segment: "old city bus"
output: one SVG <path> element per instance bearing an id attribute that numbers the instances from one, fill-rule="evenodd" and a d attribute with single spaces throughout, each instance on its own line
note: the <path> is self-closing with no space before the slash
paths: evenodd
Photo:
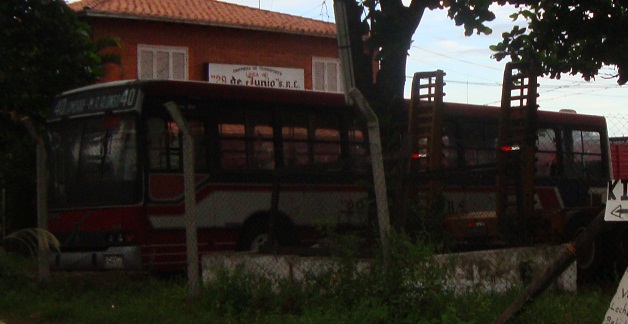
<path id="1" fill-rule="evenodd" d="M 277 243 L 285 245 L 310 245 L 316 237 L 316 229 L 330 222 L 337 226 L 359 225 L 365 221 L 365 214 L 358 212 L 368 194 L 357 180 L 365 174 L 364 160 L 367 153 L 364 131 L 340 94 L 216 85 L 203 82 L 159 81 L 140 81 L 134 80 L 99 84 L 66 92 L 56 97 L 47 125 L 48 148 L 50 229 L 62 242 L 62 252 L 54 257 L 53 266 L 60 268 L 89 269 L 183 269 L 186 263 L 185 248 L 182 147 L 179 129 L 169 116 L 164 106 L 167 102 L 177 103 L 193 133 L 199 252 L 254 249 L 267 238 L 274 170 L 294 170 L 289 177 L 282 178 L 278 217 L 275 222 Z"/>
<path id="2" fill-rule="evenodd" d="M 525 229 L 528 237 L 522 238 L 527 244 L 569 242 L 605 207 L 607 183 L 612 177 L 606 121 L 604 117 L 580 114 L 570 110 L 560 112 L 538 111 L 538 127 L 535 135 L 534 188 L 534 215 L 529 215 Z M 444 103 L 442 109 L 441 133 L 440 154 L 436 167 L 423 169 L 415 174 L 420 190 L 437 190 L 441 196 L 438 211 L 446 231 L 459 246 L 477 247 L 483 245 L 495 246 L 505 242 L 504 231 L 513 230 L 499 227 L 496 202 L 496 177 L 498 170 L 498 133 L 500 108 L 462 104 Z M 622 257 L 628 256 L 627 242 L 619 235 L 602 237 L 602 243 Z M 600 243 L 579 257 L 579 268 L 584 269 L 594 266 L 598 261 Z M 414 154 L 413 159 L 420 165 L 428 157 L 424 154 Z M 515 235 L 522 233 L 509 233 Z"/>

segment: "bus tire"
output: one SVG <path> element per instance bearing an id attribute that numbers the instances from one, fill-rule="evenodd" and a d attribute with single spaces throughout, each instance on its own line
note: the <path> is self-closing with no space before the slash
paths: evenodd
<path id="1" fill-rule="evenodd" d="M 266 244 L 269 238 L 269 213 L 266 212 L 262 213 L 261 212 L 253 215 L 244 223 L 236 246 L 236 250 L 243 251 L 258 252 L 260 247 Z M 279 246 L 293 246 L 298 244 L 295 227 L 287 216 L 283 214 L 279 214 L 276 220 L 274 232 L 274 236 L 276 241 Z"/>
<path id="2" fill-rule="evenodd" d="M 597 274 L 598 265 L 600 260 L 599 249 L 600 247 L 597 238 L 594 238 L 590 246 L 579 248 L 576 252 L 576 262 L 578 270 L 578 281 L 584 282 L 589 281 L 594 278 Z M 566 242 L 574 242 L 578 236 L 584 231 L 591 221 L 588 217 L 575 215 L 568 223 L 565 229 Z"/>

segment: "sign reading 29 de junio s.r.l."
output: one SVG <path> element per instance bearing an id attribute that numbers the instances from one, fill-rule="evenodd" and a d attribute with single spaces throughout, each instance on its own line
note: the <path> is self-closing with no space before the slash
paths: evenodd
<path id="1" fill-rule="evenodd" d="M 608 186 L 606 206 L 604 219 L 607 221 L 628 221 L 628 179 L 623 179 L 621 180 L 612 180 L 608 182 Z"/>

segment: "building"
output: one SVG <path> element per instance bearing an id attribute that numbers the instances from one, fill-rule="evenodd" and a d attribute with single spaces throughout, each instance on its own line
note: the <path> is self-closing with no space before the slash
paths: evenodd
<path id="1" fill-rule="evenodd" d="M 123 48 L 112 50 L 121 57 L 121 65 L 108 66 L 105 81 L 128 79 L 168 79 L 206 81 L 217 83 L 336 92 L 342 92 L 341 76 L 335 24 L 212 0 L 81 0 L 68 5 L 92 26 L 94 39 L 110 37 L 118 37 Z"/>

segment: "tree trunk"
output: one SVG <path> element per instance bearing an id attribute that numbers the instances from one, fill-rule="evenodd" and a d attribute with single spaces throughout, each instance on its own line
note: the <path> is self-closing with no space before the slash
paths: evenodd
<path id="1" fill-rule="evenodd" d="M 414 3 L 412 8 L 405 7 L 400 1 L 380 2 L 381 8 L 369 7 L 369 25 L 362 21 L 362 7 L 354 0 L 335 0 L 345 1 L 354 69 L 356 87 L 362 92 L 377 115 L 380 123 L 382 148 L 385 159 L 386 175 L 390 188 L 394 188 L 390 193 L 392 200 L 391 219 L 396 228 L 403 227 L 404 212 L 403 193 L 403 181 L 406 163 L 403 152 L 405 136 L 407 132 L 407 109 L 404 98 L 404 91 L 406 79 L 406 63 L 412 37 L 422 17 L 425 7 Z M 377 76 L 373 77 L 373 69 L 377 70 Z M 375 61 L 380 64 L 378 68 L 374 66 Z"/>
<path id="2" fill-rule="evenodd" d="M 391 209 L 391 218 L 393 227 L 401 231 L 405 226 L 406 212 L 405 188 L 403 184 L 406 173 L 407 162 L 404 156 L 408 154 L 405 149 L 407 145 L 405 145 L 408 126 L 407 121 L 407 109 L 404 98 L 405 74 L 407 51 L 404 46 L 399 46 L 393 51 L 388 51 L 386 58 L 382 59 L 375 86 L 375 94 L 372 105 L 380 117 L 382 138 L 386 167 L 387 181 L 390 185 Z"/>

